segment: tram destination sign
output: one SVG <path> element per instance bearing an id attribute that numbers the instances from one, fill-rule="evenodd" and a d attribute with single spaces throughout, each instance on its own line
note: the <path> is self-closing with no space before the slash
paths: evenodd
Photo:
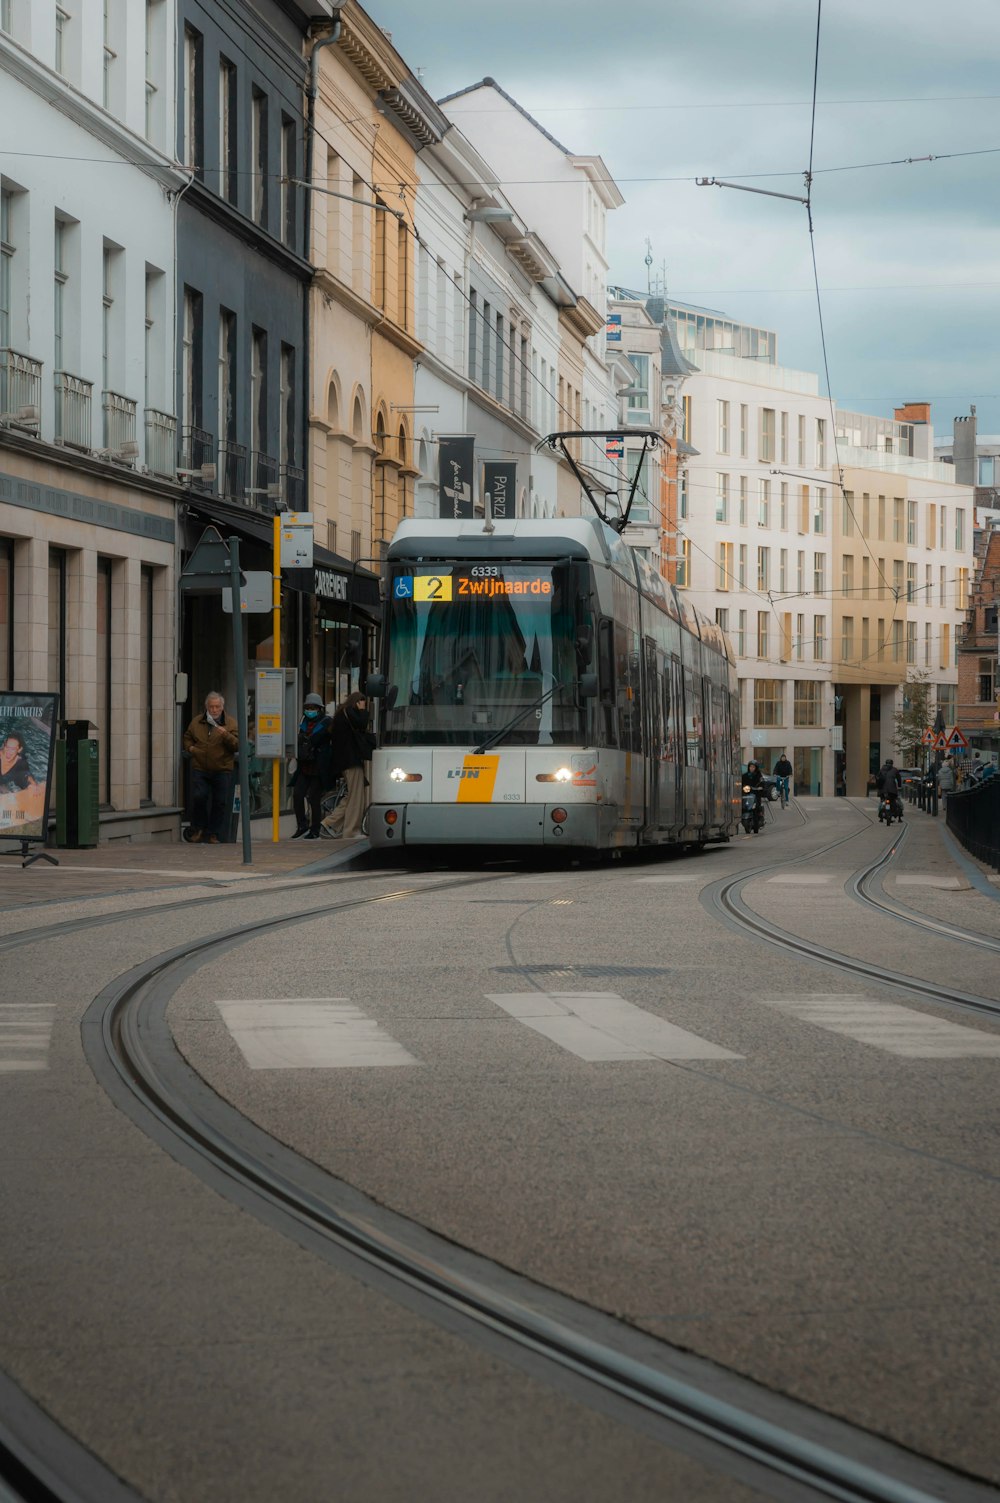
<path id="1" fill-rule="evenodd" d="M 398 600 L 411 600 L 415 602 L 440 603 L 475 599 L 493 603 L 512 598 L 550 599 L 555 592 L 550 571 L 519 567 L 508 571 L 499 565 L 481 564 L 450 570 L 419 570 L 410 575 L 398 575 L 393 584 L 393 597 Z"/>

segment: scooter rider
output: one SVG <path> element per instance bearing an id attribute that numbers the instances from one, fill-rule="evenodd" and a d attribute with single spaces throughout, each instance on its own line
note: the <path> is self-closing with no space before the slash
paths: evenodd
<path id="1" fill-rule="evenodd" d="M 887 758 L 876 777 L 876 787 L 880 797 L 888 797 L 892 799 L 894 812 L 899 818 L 903 817 L 902 803 L 899 794 L 902 783 L 901 775 L 898 770 L 894 768 L 893 760 Z"/>

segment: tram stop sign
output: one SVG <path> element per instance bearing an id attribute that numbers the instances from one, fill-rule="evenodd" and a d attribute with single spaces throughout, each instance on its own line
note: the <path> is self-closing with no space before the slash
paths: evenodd
<path id="1" fill-rule="evenodd" d="M 227 585 L 231 585 L 231 567 L 229 546 L 214 527 L 207 526 L 181 573 L 179 582 L 181 591 L 187 594 L 211 594 L 219 592 Z M 240 585 L 246 585 L 246 577 L 241 569 L 240 576 Z"/>

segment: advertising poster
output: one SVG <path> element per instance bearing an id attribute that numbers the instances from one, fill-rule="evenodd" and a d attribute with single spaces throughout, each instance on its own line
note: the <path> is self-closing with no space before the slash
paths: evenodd
<path id="1" fill-rule="evenodd" d="M 0 691 L 0 840 L 46 841 L 48 814 L 57 724 L 58 694 Z"/>
<path id="2" fill-rule="evenodd" d="M 439 439 L 439 515 L 443 518 L 471 518 L 473 513 L 474 455 L 475 436 L 446 436 Z"/>
<path id="3" fill-rule="evenodd" d="M 516 502 L 516 479 L 517 461 L 485 462 L 483 487 L 485 496 L 489 497 L 489 513 L 494 519 L 502 520 L 515 518 Z"/>

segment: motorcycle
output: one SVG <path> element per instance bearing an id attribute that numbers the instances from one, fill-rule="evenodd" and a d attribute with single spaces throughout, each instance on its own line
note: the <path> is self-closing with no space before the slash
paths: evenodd
<path id="1" fill-rule="evenodd" d="M 894 819 L 902 820 L 902 809 L 896 798 L 891 794 L 883 794 L 880 798 L 878 813 L 879 821 L 890 827 Z"/>
<path id="2" fill-rule="evenodd" d="M 763 825 L 762 789 L 748 784 L 743 784 L 742 791 L 741 822 L 747 835 L 759 833 Z"/>

